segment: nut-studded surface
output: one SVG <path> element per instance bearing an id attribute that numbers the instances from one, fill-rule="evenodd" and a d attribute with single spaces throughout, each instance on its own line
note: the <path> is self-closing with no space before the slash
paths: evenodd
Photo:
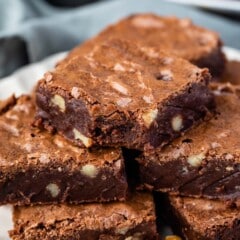
<path id="1" fill-rule="evenodd" d="M 212 31 L 197 26 L 192 23 L 190 19 L 179 19 L 175 17 L 163 17 L 151 14 L 137 14 L 126 18 L 115 24 L 106 28 L 95 38 L 86 42 L 85 45 L 88 49 L 92 48 L 96 42 L 102 42 L 110 38 L 114 37 L 136 42 L 142 46 L 147 47 L 154 47 L 158 53 L 163 49 L 179 57 L 186 59 L 200 67 L 205 67 L 209 68 L 212 75 L 216 77 L 221 75 L 224 69 L 225 62 L 225 58 L 221 50 L 221 42 L 218 34 Z M 79 53 L 87 50 L 81 47 L 76 47 L 69 56 Z M 148 51 L 153 57 L 156 53 Z M 166 60 L 166 62 L 170 62 L 172 60 Z"/>
<path id="2" fill-rule="evenodd" d="M 14 221 L 15 229 L 10 234 L 13 240 L 18 240 L 22 239 L 26 240 L 41 239 L 50 240 L 57 239 L 61 240 L 66 239 L 76 240 L 81 239 L 98 240 L 96 239 L 107 240 L 111 239 L 114 240 L 157 240 L 158 236 L 156 229 L 154 204 L 151 194 L 145 193 L 137 193 L 125 202 L 120 203 L 120 202 L 100 204 L 86 204 L 73 206 L 67 205 L 53 205 L 45 206 L 23 207 L 14 208 Z"/>
<path id="3" fill-rule="evenodd" d="M 123 158 L 119 149 L 106 149 L 89 151 L 73 146 L 59 135 L 52 135 L 47 132 L 31 127 L 31 123 L 35 113 L 35 108 L 31 99 L 27 96 L 23 96 L 18 99 L 12 98 L 4 103 L 2 103 L 2 109 L 6 109 L 0 116 L 0 137 L 1 141 L 0 150 L 0 204 L 10 203 L 19 205 L 24 204 L 46 203 L 69 202 L 74 203 L 117 200 L 124 200 L 127 193 L 127 184 L 125 174 Z"/>
<path id="4" fill-rule="evenodd" d="M 215 118 L 202 124 L 196 128 L 191 130 L 184 136 L 176 140 L 161 150 L 157 149 L 152 151 L 146 151 L 138 160 L 140 164 L 140 173 L 141 181 L 149 187 L 151 186 L 156 190 L 168 191 L 187 196 L 191 196 L 227 199 L 234 200 L 240 198 L 240 147 L 240 130 L 239 126 L 240 118 L 240 111 L 239 87 L 234 87 L 228 84 L 224 85 L 216 84 L 212 87 L 216 96 L 217 108 L 218 113 Z"/>
<path id="5" fill-rule="evenodd" d="M 213 97 L 206 86 L 210 78 L 208 71 L 204 69 L 200 69 L 186 61 L 169 55 L 165 53 L 159 52 L 124 41 L 113 39 L 102 44 L 97 44 L 87 53 L 80 55 L 74 55 L 64 65 L 60 64 L 51 74 L 51 80 L 44 78 L 39 82 L 36 95 L 38 108 L 37 123 L 48 128 L 54 127 L 63 135 L 77 144 L 88 148 L 95 145 L 108 146 L 122 146 L 139 149 L 162 146 L 178 136 L 212 111 L 215 107 Z"/>

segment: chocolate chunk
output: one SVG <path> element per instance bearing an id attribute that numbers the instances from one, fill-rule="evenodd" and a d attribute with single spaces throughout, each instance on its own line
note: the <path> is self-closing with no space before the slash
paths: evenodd
<path id="1" fill-rule="evenodd" d="M 208 71 L 204 69 L 200 69 L 184 60 L 174 57 L 162 52 L 155 56 L 149 55 L 149 51 L 126 41 L 113 39 L 103 44 L 97 45 L 87 54 L 74 56 L 66 65 L 59 65 L 51 74 L 51 81 L 43 79 L 39 82 L 36 95 L 38 108 L 37 123 L 46 127 L 52 126 L 68 139 L 82 147 L 103 146 L 123 146 L 138 149 L 160 147 L 166 144 L 203 119 L 208 113 L 212 112 L 215 106 L 213 97 L 206 86 L 210 78 Z M 166 66 L 165 61 L 171 57 L 171 63 Z"/>
<path id="2" fill-rule="evenodd" d="M 127 192 L 127 183 L 125 175 L 124 164 L 121 150 L 117 149 L 102 149 L 89 151 L 73 146 L 59 135 L 52 135 L 47 132 L 31 127 L 31 123 L 35 112 L 35 108 L 30 97 L 23 96 L 15 100 L 16 104 L 0 116 L 0 136 L 1 140 L 0 151 L 0 204 L 5 204 L 9 203 L 17 205 L 28 204 L 56 203 L 65 202 L 77 203 L 98 201 L 103 202 L 114 200 L 125 200 Z"/>
<path id="3" fill-rule="evenodd" d="M 13 240 L 17 240 L 21 239 L 28 240 L 41 239 L 50 240 L 57 239 L 61 240 L 66 239 L 79 240 L 77 239 L 106 240 L 112 239 L 115 240 L 133 240 L 137 239 L 146 240 L 154 240 L 159 238 L 156 230 L 155 215 L 155 210 L 153 200 L 151 195 L 146 193 L 137 193 L 126 201 L 121 203 L 119 202 L 100 204 L 98 203 L 94 204 L 71 205 L 52 205 L 44 206 L 22 207 L 15 207 L 13 220 L 14 222 L 14 229 L 10 233 Z"/>
<path id="4" fill-rule="evenodd" d="M 200 125 L 164 148 L 162 150 L 158 149 L 147 151 L 137 159 L 140 164 L 140 174 L 141 182 L 156 190 L 177 193 L 186 196 L 190 196 L 234 200 L 240 198 L 240 184 L 239 180 L 240 174 L 240 154 L 239 150 L 240 140 L 239 136 L 240 132 L 239 124 L 240 120 L 239 95 L 235 94 L 237 89 L 228 84 L 226 85 L 218 85 L 218 89 L 213 90 L 216 95 L 216 100 L 219 114 L 213 119 Z"/>

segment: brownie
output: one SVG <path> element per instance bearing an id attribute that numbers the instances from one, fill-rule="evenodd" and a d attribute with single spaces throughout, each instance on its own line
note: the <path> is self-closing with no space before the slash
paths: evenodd
<path id="1" fill-rule="evenodd" d="M 101 204 L 97 203 L 77 205 L 51 205 L 43 206 L 21 207 L 15 207 L 13 219 L 14 223 L 14 230 L 10 231 L 10 235 L 13 240 L 18 240 L 22 239 L 27 240 L 36 240 L 40 239 L 49 240 L 65 240 L 69 239 L 74 240 L 129 240 L 142 239 L 151 240 L 158 239 L 158 235 L 156 230 L 154 202 L 151 195 L 147 193 L 137 193 L 125 202 L 118 202 Z"/>
<path id="2" fill-rule="evenodd" d="M 236 85 L 240 85 L 240 70 L 239 72 L 240 66 L 240 61 L 227 61 L 225 70 L 221 78 L 221 81 L 224 82 L 230 82 L 232 84 Z"/>
<path id="3" fill-rule="evenodd" d="M 236 94 L 235 88 L 228 84 L 226 85 L 218 85 L 218 88 L 213 90 L 218 108 L 218 113 L 215 118 L 211 119 L 209 122 L 205 122 L 162 149 L 157 149 L 149 151 L 145 151 L 137 160 L 139 162 L 141 182 L 147 187 L 159 191 L 170 192 L 184 196 L 190 196 L 222 199 L 234 201 L 240 198 L 240 184 L 239 180 L 240 174 L 240 153 L 239 149 L 240 143 L 240 130 L 239 126 L 240 118 L 240 104 L 239 93 Z"/>
<path id="4" fill-rule="evenodd" d="M 47 132 L 31 127 L 31 123 L 35 112 L 35 108 L 33 102 L 29 96 L 22 96 L 18 99 L 11 97 L 12 101 L 6 101 L 6 105 L 2 108 L 9 110 L 0 115 L 0 137 L 1 141 L 0 150 L 0 204 L 5 204 L 9 203 L 17 205 L 28 204 L 57 203 L 64 202 L 77 203 L 98 201 L 103 202 L 115 200 L 125 200 L 127 193 L 127 183 L 125 175 L 123 156 L 120 149 L 96 149 L 90 151 L 76 147 L 72 145 L 60 136 L 56 135 L 52 135 Z"/>
<path id="5" fill-rule="evenodd" d="M 36 96 L 38 108 L 36 119 L 37 126 L 43 126 L 51 130 L 57 129 L 58 132 L 79 146 L 89 148 L 95 146 L 122 146 L 134 149 L 142 149 L 162 146 L 179 136 L 186 130 L 204 118 L 215 109 L 215 103 L 212 95 L 206 86 L 210 77 L 207 69 L 200 69 L 186 61 L 165 53 L 157 53 L 152 49 L 143 48 L 126 41 L 114 39 L 95 46 L 88 54 L 75 56 L 65 65 L 59 65 L 53 72 L 45 74 L 44 78 L 38 84 Z"/>
<path id="6" fill-rule="evenodd" d="M 4 114 L 6 112 L 12 107 L 16 104 L 16 99 L 14 95 L 10 96 L 8 99 L 4 100 L 0 100 L 0 115 Z"/>
<path id="7" fill-rule="evenodd" d="M 154 47 L 157 51 L 161 51 L 163 49 L 169 52 L 187 60 L 200 67 L 205 67 L 209 68 L 212 75 L 217 78 L 221 75 L 224 70 L 225 62 L 225 57 L 221 49 L 222 44 L 218 34 L 210 30 L 194 25 L 190 19 L 181 19 L 174 17 L 163 17 L 152 14 L 137 14 L 128 17 L 106 28 L 98 35 L 94 38 L 86 42 L 84 45 L 76 47 L 70 54 L 70 56 L 85 52 L 87 49 L 91 49 L 96 42 L 101 42 L 114 36 L 114 37 L 128 40 L 132 42 L 136 42 L 142 46 L 149 47 Z"/>
<path id="8" fill-rule="evenodd" d="M 162 212 L 159 213 L 166 215 L 162 218 L 167 218 L 168 223 L 171 224 L 176 233 L 181 235 L 185 240 L 236 240 L 240 239 L 240 215 L 239 206 L 228 206 L 221 201 L 204 199 L 200 198 L 200 199 L 185 197 L 168 196 L 163 200 L 161 199 L 160 204 L 162 207 Z M 163 201 L 166 203 L 163 206 Z"/>

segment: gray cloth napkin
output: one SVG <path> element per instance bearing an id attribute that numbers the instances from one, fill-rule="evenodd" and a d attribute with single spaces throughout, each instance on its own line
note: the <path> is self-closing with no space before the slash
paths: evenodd
<path id="1" fill-rule="evenodd" d="M 238 23 L 202 11 L 197 9 L 159 0 L 110 0 L 75 8 L 60 8 L 49 5 L 45 0 L 9 0 L 0 2 L 0 77 L 5 76 L 26 63 L 40 60 L 45 57 L 56 52 L 68 50 L 88 38 L 96 34 L 107 25 L 114 22 L 123 17 L 133 13 L 144 12 L 151 12 L 163 15 L 172 15 L 191 18 L 197 24 L 212 29 L 218 32 L 226 45 L 240 49 L 240 27 Z"/>

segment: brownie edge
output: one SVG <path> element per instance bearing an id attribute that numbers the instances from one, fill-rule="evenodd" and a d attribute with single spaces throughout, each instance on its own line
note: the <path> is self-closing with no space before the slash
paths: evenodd
<path id="1" fill-rule="evenodd" d="M 159 202 L 157 203 L 162 211 L 159 211 L 160 216 L 159 217 L 164 219 L 166 223 L 171 225 L 176 234 L 180 235 L 186 240 L 236 240 L 240 239 L 240 213 L 238 205 L 226 205 L 224 202 L 216 200 L 199 199 L 184 197 L 169 196 L 166 194 L 159 196 Z"/>
<path id="2" fill-rule="evenodd" d="M 40 81 L 37 88 L 36 101 L 38 107 L 36 125 L 52 130 L 56 130 L 63 136 L 79 146 L 89 148 L 94 146 L 117 147 L 122 146 L 133 149 L 142 149 L 161 147 L 167 144 L 204 119 L 214 111 L 215 107 L 214 99 L 207 86 L 211 77 L 207 69 L 200 69 L 186 61 L 163 52 L 158 53 L 153 49 L 147 49 L 126 41 L 116 39 L 112 39 L 97 46 L 86 55 L 73 57 L 68 64 L 59 66 Z"/>
<path id="3" fill-rule="evenodd" d="M 146 187 L 154 189 L 156 191 L 162 191 L 189 197 L 203 197 L 211 199 L 218 199 L 230 201 L 237 201 L 240 197 L 239 185 L 240 167 L 240 154 L 239 147 L 240 143 L 239 138 L 240 130 L 239 126 L 240 116 L 239 106 L 240 102 L 238 88 L 228 84 L 216 84 L 216 86 L 210 85 L 213 90 L 218 108 L 217 107 L 218 114 L 208 122 L 204 122 L 181 137 L 177 139 L 163 149 L 155 149 L 151 151 L 145 151 L 142 155 L 137 158 L 140 166 L 140 180 Z"/>
<path id="4" fill-rule="evenodd" d="M 85 44 L 85 49 L 78 45 L 74 50 L 70 52 L 70 57 L 80 53 L 84 53 L 86 48 L 90 49 L 94 47 L 94 42 L 101 42 L 112 37 L 112 36 L 127 40 L 132 42 L 136 42 L 144 47 L 152 47 L 156 48 L 158 52 L 163 49 L 179 57 L 186 59 L 201 68 L 208 68 L 213 76 L 215 78 L 219 78 L 222 74 L 224 70 L 226 62 L 226 58 L 222 50 L 222 42 L 218 34 L 208 29 L 202 28 L 193 24 L 191 20 L 186 18 L 182 19 L 170 16 L 164 17 L 148 13 L 143 13 L 139 14 L 135 14 L 125 18 L 114 24 L 109 26 L 94 38 L 89 40 Z M 63 61 L 59 64 L 64 64 L 67 62 Z"/>
<path id="5" fill-rule="evenodd" d="M 35 111 L 35 107 L 30 96 L 22 96 L 17 99 L 11 98 L 5 102 L 5 106 L 2 107 L 4 113 L 0 114 L 0 140 L 6 144 L 0 144 L 0 204 L 10 204 L 19 205 L 60 203 L 65 202 L 78 204 L 85 202 L 104 202 L 116 200 L 122 201 L 126 199 L 128 191 L 124 162 L 121 150 L 112 148 L 104 149 L 95 149 L 90 151 L 76 147 L 57 134 L 51 134 L 46 131 L 42 131 L 31 126 Z"/>
<path id="6" fill-rule="evenodd" d="M 148 193 L 136 193 L 125 202 L 118 202 L 101 204 L 97 203 L 96 204 L 68 205 L 52 205 L 44 206 L 22 207 L 16 207 L 14 210 L 13 222 L 14 220 L 14 230 L 10 231 L 10 235 L 13 240 L 36 240 L 40 239 L 49 240 L 66 240 L 70 239 L 75 240 L 129 240 L 137 239 L 146 240 L 153 240 L 158 239 L 155 220 L 155 209 L 152 196 Z"/>

